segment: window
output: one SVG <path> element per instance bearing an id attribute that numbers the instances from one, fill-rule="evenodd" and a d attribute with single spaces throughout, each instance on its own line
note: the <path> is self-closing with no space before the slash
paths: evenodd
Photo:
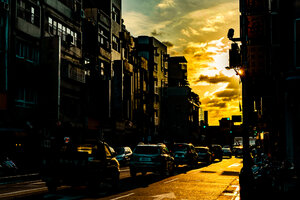
<path id="1" fill-rule="evenodd" d="M 112 37 L 112 48 L 117 51 L 119 52 L 120 51 L 119 46 L 119 40 L 114 34 Z"/>
<path id="2" fill-rule="evenodd" d="M 149 52 L 147 51 L 140 51 L 139 50 L 138 55 L 147 59 L 148 61 L 149 59 Z"/>
<path id="3" fill-rule="evenodd" d="M 112 8 L 112 19 L 118 23 L 120 23 L 120 10 L 113 5 Z"/>
<path id="4" fill-rule="evenodd" d="M 29 108 L 33 106 L 37 103 L 37 95 L 36 91 L 35 91 L 31 88 L 19 88 L 17 92 L 16 99 L 15 98 L 16 106 L 18 107 Z"/>
<path id="5" fill-rule="evenodd" d="M 65 26 L 65 25 L 61 23 L 56 21 L 56 20 L 51 17 L 48 17 L 48 32 L 53 35 L 57 35 L 61 36 L 62 40 L 62 41 L 69 42 L 73 45 L 79 47 L 80 45 L 79 38 L 79 34 Z"/>
<path id="6" fill-rule="evenodd" d="M 35 4 L 28 1 L 20 0 L 18 0 L 17 9 L 17 16 L 25 20 L 30 23 L 35 25 L 39 27 L 40 25 L 40 7 Z"/>
<path id="7" fill-rule="evenodd" d="M 16 57 L 20 58 L 25 59 L 30 62 L 37 64 L 39 63 L 39 51 L 37 47 L 34 47 L 31 45 L 21 41 L 17 41 L 16 44 Z"/>
<path id="8" fill-rule="evenodd" d="M 106 49 L 109 49 L 110 48 L 109 35 L 108 31 L 107 31 L 104 29 L 100 27 L 99 30 L 98 41 L 100 44 L 100 46 Z"/>

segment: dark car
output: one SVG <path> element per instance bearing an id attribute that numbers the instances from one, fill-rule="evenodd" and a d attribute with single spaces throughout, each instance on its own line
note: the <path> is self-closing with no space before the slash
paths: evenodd
<path id="1" fill-rule="evenodd" d="M 45 181 L 49 191 L 55 191 L 58 186 L 64 185 L 77 186 L 86 185 L 94 191 L 96 191 L 103 186 L 103 183 L 108 183 L 114 189 L 118 188 L 120 172 L 119 163 L 115 157 L 111 147 L 106 143 L 99 140 L 91 141 L 86 143 L 76 144 L 64 144 L 58 151 L 46 152 L 42 155 L 41 176 L 43 181 Z"/>
<path id="2" fill-rule="evenodd" d="M 227 157 L 231 158 L 232 157 L 232 153 L 230 148 L 227 148 L 223 147 L 222 149 L 223 153 L 223 157 Z"/>
<path id="3" fill-rule="evenodd" d="M 217 144 L 215 144 L 211 145 L 211 149 L 210 147 L 212 154 L 212 161 L 215 161 L 217 158 L 220 162 L 221 160 L 222 162 L 223 156 L 222 146 Z"/>
<path id="4" fill-rule="evenodd" d="M 195 147 L 197 154 L 198 152 L 198 161 L 200 162 L 204 162 L 208 164 L 210 164 L 212 161 L 212 155 L 208 147 L 202 146 L 197 146 Z"/>
<path id="5" fill-rule="evenodd" d="M 238 157 L 242 158 L 243 156 L 243 147 L 239 147 L 235 149 L 234 153 L 235 157 L 237 157 L 238 159 Z"/>
<path id="6" fill-rule="evenodd" d="M 130 147 L 118 147 L 116 148 L 116 152 L 117 156 L 116 157 L 122 167 L 123 166 L 129 165 L 130 158 L 132 154 L 132 151 Z"/>
<path id="7" fill-rule="evenodd" d="M 175 163 L 176 166 L 181 165 L 197 166 L 198 162 L 198 153 L 197 153 L 193 144 L 189 143 L 176 143 L 173 148 Z"/>
<path id="8" fill-rule="evenodd" d="M 132 177 L 135 177 L 138 172 L 140 172 L 144 175 L 148 172 L 157 172 L 161 174 L 162 175 L 169 175 L 173 174 L 174 170 L 174 160 L 165 144 L 141 144 L 137 145 L 133 152 L 132 157 L 131 157 L 129 166 L 130 168 L 130 173 Z"/>

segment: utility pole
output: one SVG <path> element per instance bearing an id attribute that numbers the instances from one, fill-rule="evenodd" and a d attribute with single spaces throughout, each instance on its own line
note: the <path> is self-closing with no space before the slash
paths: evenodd
<path id="1" fill-rule="evenodd" d="M 251 130 L 249 113 L 250 115 L 250 101 L 251 99 L 249 95 L 249 72 L 248 67 L 249 67 L 247 55 L 248 32 L 247 7 L 247 0 L 240 0 L 240 11 L 241 15 L 240 20 L 240 38 L 233 38 L 234 34 L 234 29 L 229 29 L 227 37 L 232 41 L 233 41 L 232 48 L 230 51 L 230 66 L 225 69 L 234 69 L 237 75 L 239 75 L 242 83 L 242 91 L 243 113 L 243 165 L 243 169 L 241 170 L 240 177 L 241 195 L 241 199 L 247 199 L 251 198 L 252 178 L 251 174 L 252 160 L 250 155 L 249 144 L 249 134 Z M 235 42 L 241 42 L 240 49 Z"/>

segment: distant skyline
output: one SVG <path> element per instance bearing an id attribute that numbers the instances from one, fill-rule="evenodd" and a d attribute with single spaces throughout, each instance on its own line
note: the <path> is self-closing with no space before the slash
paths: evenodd
<path id="1" fill-rule="evenodd" d="M 168 53 L 172 56 L 185 56 L 188 62 L 188 81 L 193 91 L 199 95 L 203 112 L 207 109 L 209 118 L 209 125 L 219 125 L 219 120 L 224 117 L 230 117 L 233 115 L 241 115 L 239 107 L 239 103 L 241 103 L 241 86 L 239 83 L 239 77 L 231 70 L 227 71 L 224 67 L 228 66 L 228 52 L 231 42 L 227 37 L 227 32 L 229 28 L 235 28 L 235 37 L 239 37 L 239 0 L 122 0 L 122 16 L 127 29 L 134 37 L 142 35 L 153 36 L 168 46 Z"/>

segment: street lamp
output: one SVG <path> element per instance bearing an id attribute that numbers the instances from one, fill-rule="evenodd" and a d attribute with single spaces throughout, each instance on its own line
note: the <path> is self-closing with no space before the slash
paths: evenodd
<path id="1" fill-rule="evenodd" d="M 242 13 L 242 25 L 243 23 L 241 34 L 241 38 L 234 38 L 234 29 L 229 29 L 227 36 L 229 40 L 233 41 L 231 48 L 229 52 L 229 66 L 225 69 L 233 69 L 240 78 L 242 83 L 242 90 L 243 112 L 243 154 L 243 168 L 240 174 L 241 196 L 246 199 L 248 195 L 251 191 L 251 159 L 249 148 L 249 130 L 250 126 L 249 117 L 249 111 L 250 107 L 248 93 L 248 77 L 247 68 L 248 64 L 247 59 L 247 36 L 245 22 L 246 24 L 246 17 L 245 13 Z M 237 41 L 241 42 L 241 48 L 238 47 Z"/>

